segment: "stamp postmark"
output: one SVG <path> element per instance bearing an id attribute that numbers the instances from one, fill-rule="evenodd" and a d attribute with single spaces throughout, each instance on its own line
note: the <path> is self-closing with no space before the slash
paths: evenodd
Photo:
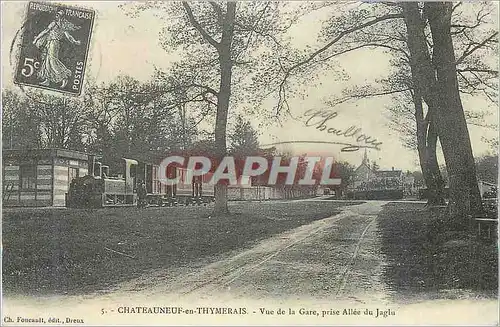
<path id="1" fill-rule="evenodd" d="M 74 95 L 80 95 L 82 90 L 95 14 L 93 10 L 78 8 L 61 4 L 37 2 L 29 2 L 22 32 L 21 45 L 15 75 L 15 83 L 59 92 Z"/>

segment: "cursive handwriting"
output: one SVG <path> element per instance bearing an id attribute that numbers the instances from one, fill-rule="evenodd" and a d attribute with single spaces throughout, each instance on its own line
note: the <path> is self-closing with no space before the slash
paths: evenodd
<path id="1" fill-rule="evenodd" d="M 305 114 L 306 118 L 305 125 L 309 127 L 314 127 L 321 131 L 338 136 L 354 139 L 358 144 L 347 144 L 340 150 L 345 152 L 356 151 L 362 148 L 370 148 L 380 150 L 380 146 L 382 143 L 375 138 L 362 132 L 362 129 L 353 125 L 347 128 L 332 127 L 326 123 L 339 116 L 336 111 L 328 110 L 308 110 Z"/>

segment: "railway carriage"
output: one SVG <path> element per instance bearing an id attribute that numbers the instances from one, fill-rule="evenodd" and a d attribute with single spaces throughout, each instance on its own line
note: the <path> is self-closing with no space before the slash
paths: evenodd
<path id="1" fill-rule="evenodd" d="M 187 205 L 192 204 L 206 204 L 212 202 L 214 199 L 214 187 L 209 183 L 214 173 L 207 173 L 202 176 L 195 176 L 190 184 L 185 182 L 188 172 L 188 170 L 184 168 L 176 168 L 175 172 L 177 175 L 172 177 L 179 177 L 179 183 L 173 186 L 175 193 L 174 197 L 178 199 L 182 203 Z"/>
<path id="2" fill-rule="evenodd" d="M 109 167 L 95 160 L 95 156 L 89 156 L 89 175 L 74 179 L 70 186 L 66 201 L 66 206 L 77 208 L 120 206 L 137 206 L 137 187 L 139 182 L 144 182 L 147 190 L 146 201 L 149 205 L 167 206 L 184 205 L 206 205 L 214 200 L 214 187 L 210 184 L 211 174 L 207 174 L 201 177 L 195 177 L 191 183 L 186 183 L 184 179 L 188 172 L 184 167 L 168 167 L 166 174 L 168 178 L 180 177 L 180 182 L 173 185 L 166 185 L 160 181 L 160 165 L 129 159 L 124 159 L 124 174 L 111 177 L 109 173 Z"/>

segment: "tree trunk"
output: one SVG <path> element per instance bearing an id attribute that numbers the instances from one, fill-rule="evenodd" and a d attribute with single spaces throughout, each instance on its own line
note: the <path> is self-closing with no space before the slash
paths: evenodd
<path id="1" fill-rule="evenodd" d="M 451 34 L 451 24 L 452 2 L 425 3 L 426 12 L 429 20 L 434 45 L 433 62 L 436 68 L 437 84 L 437 95 L 440 106 L 439 114 L 434 116 L 446 163 L 450 181 L 450 214 L 454 217 L 465 219 L 469 213 L 481 212 L 482 208 L 481 200 L 478 186 L 472 149 L 464 112 L 460 96 L 456 71 L 456 61 Z"/>
<path id="2" fill-rule="evenodd" d="M 428 198 L 427 205 L 443 205 L 445 204 L 443 192 L 444 183 L 440 172 L 436 154 L 437 146 L 437 135 L 434 127 L 432 123 L 429 119 L 424 118 L 422 95 L 417 83 L 414 82 L 413 100 L 415 108 L 415 115 L 417 130 L 417 146 L 420 164 L 424 180 L 426 185 Z M 436 110 L 432 108 L 429 108 L 429 115 Z M 411 66 L 412 74 L 415 68 Z"/>
<path id="3" fill-rule="evenodd" d="M 430 118 L 435 125 L 442 147 L 447 169 L 450 175 L 450 212 L 452 217 L 457 219 L 457 224 L 472 211 L 481 210 L 481 204 L 478 187 L 476 180 L 471 146 L 459 93 L 454 52 L 450 31 L 451 14 L 441 10 L 433 10 L 434 6 L 440 8 L 448 5 L 440 3 L 425 3 L 426 8 L 430 7 L 433 14 L 430 18 L 434 44 L 435 68 L 431 61 L 424 31 L 425 23 L 416 2 L 407 2 L 401 4 L 407 28 L 408 44 L 411 56 L 412 74 L 417 87 L 422 91 L 422 95 L 429 108 L 436 111 L 430 113 Z M 451 9 L 451 2 L 448 7 Z"/>
<path id="4" fill-rule="evenodd" d="M 433 188 L 433 197 L 429 202 L 430 205 L 445 205 L 444 196 L 444 181 L 442 177 L 437 159 L 437 143 L 438 137 L 436 129 L 432 120 L 428 125 L 427 137 L 426 152 L 426 163 Z"/>
<path id="5" fill-rule="evenodd" d="M 416 129 L 417 135 L 417 147 L 420 165 L 426 187 L 427 188 L 428 204 L 432 204 L 435 194 L 435 186 L 433 183 L 428 165 L 427 154 L 427 138 L 428 122 L 425 120 L 423 112 L 423 105 L 421 95 L 418 88 L 414 87 L 413 102 L 414 102 L 415 110 Z"/>
<path id="6" fill-rule="evenodd" d="M 228 113 L 231 93 L 231 86 L 232 68 L 233 64 L 231 56 L 231 49 L 234 32 L 235 17 L 236 11 L 236 2 L 229 2 L 226 4 L 227 10 L 223 24 L 222 38 L 218 50 L 221 75 L 220 84 L 218 95 L 217 110 L 215 126 L 215 141 L 217 162 L 221 162 L 227 151 L 226 144 L 226 134 Z M 228 213 L 227 185 L 219 181 L 215 187 L 215 199 L 214 214 L 223 214 Z"/>

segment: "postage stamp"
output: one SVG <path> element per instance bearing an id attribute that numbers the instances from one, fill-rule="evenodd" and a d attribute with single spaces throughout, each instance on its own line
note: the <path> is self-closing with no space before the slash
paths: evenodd
<path id="1" fill-rule="evenodd" d="M 24 24 L 22 30 L 22 40 L 15 76 L 15 83 L 75 95 L 81 95 L 90 42 L 95 14 L 93 10 L 79 8 L 65 5 L 42 2 L 29 2 Z"/>

